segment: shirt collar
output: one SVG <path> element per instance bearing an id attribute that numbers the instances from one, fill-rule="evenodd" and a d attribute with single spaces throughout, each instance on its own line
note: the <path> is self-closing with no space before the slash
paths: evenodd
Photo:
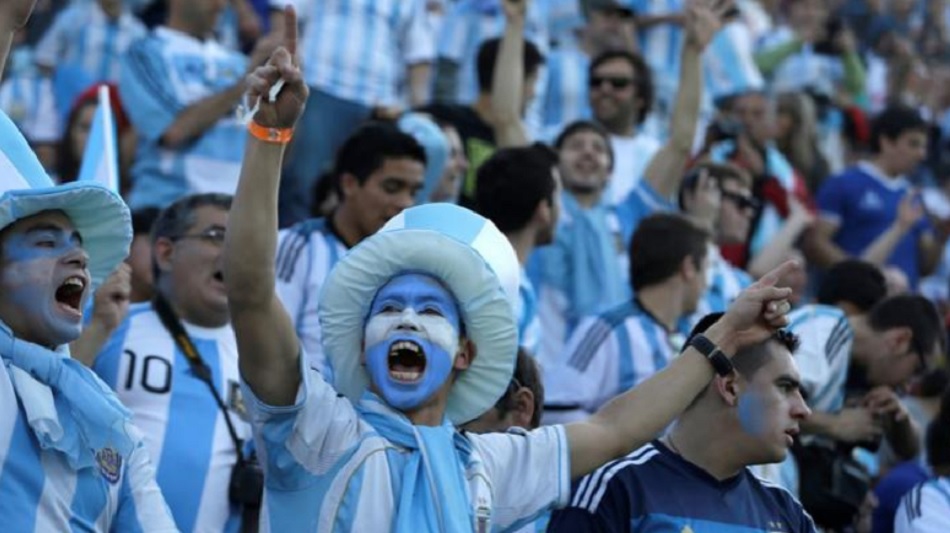
<path id="1" fill-rule="evenodd" d="M 878 166 L 869 161 L 861 161 L 856 164 L 863 172 L 878 182 L 883 186 L 891 190 L 900 190 L 905 188 L 909 185 L 904 176 L 890 177 Z"/>

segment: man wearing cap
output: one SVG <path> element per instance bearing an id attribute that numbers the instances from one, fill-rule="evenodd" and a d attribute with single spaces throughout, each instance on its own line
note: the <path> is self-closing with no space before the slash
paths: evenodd
<path id="1" fill-rule="evenodd" d="M 713 366 L 693 346 L 654 378 L 613 402 L 584 423 L 493 435 L 462 434 L 454 429 L 491 408 L 510 383 L 517 350 L 516 322 L 513 311 L 518 285 L 517 257 L 503 235 L 491 223 L 469 211 L 449 204 L 431 204 L 406 210 L 352 250 L 331 273 L 319 305 L 325 351 L 335 370 L 332 385 L 307 365 L 290 320 L 274 293 L 278 185 L 282 155 L 308 95 L 295 60 L 296 36 L 291 29 L 282 48 L 248 78 L 249 98 L 262 101 L 249 137 L 225 243 L 225 280 L 247 398 L 265 470 L 267 506 L 261 519 L 266 529 L 278 531 L 485 531 L 518 527 L 546 510 L 565 504 L 571 480 L 646 442 L 668 424 L 713 377 Z M 776 271 L 744 294 L 705 338 L 726 353 L 765 338 L 785 323 L 787 290 L 774 287 Z M 725 373 L 729 358 L 707 346 L 702 348 Z M 287 84 L 272 103 L 267 96 L 280 78 Z M 293 11 L 288 9 L 286 28 L 297 28 Z"/>
<path id="2" fill-rule="evenodd" d="M 94 284 L 100 283 L 126 256 L 131 238 L 130 214 L 119 196 L 98 185 L 81 182 L 55 187 L 24 139 L 6 115 L 0 114 L 0 359 L 0 507 L 4 531 L 176 531 L 159 490 L 138 430 L 131 425 L 129 413 L 88 368 L 69 357 L 67 344 L 79 337 L 82 326 L 82 311 Z M 8 0 L 0 9 L 0 65 L 15 28 L 24 24 L 32 7 L 32 0 Z"/>

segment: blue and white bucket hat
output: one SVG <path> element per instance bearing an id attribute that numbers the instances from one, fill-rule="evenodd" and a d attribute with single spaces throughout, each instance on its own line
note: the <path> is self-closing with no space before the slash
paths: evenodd
<path id="1" fill-rule="evenodd" d="M 464 208 L 452 204 L 434 203 L 407 209 L 392 219 L 376 234 L 366 239 L 346 255 L 330 273 L 320 298 L 318 308 L 324 350 L 334 370 L 334 387 L 355 403 L 369 384 L 369 375 L 361 361 L 364 325 L 376 292 L 393 277 L 405 272 L 419 272 L 431 275 L 446 285 L 458 302 L 467 337 L 476 345 L 476 355 L 470 367 L 460 374 L 450 393 L 446 414 L 454 424 L 460 425 L 476 418 L 493 406 L 508 387 L 515 365 L 518 341 L 515 313 L 520 278 L 520 267 L 514 251 L 506 237 L 488 220 Z"/>
<path id="2" fill-rule="evenodd" d="M 131 219 L 129 209 L 119 195 L 100 185 L 90 182 L 77 182 L 56 186 L 42 166 L 25 139 L 5 113 L 0 113 L 0 230 L 21 219 L 49 210 L 61 210 L 67 215 L 82 238 L 84 248 L 89 256 L 89 269 L 94 287 L 99 284 L 127 257 L 132 238 Z"/>

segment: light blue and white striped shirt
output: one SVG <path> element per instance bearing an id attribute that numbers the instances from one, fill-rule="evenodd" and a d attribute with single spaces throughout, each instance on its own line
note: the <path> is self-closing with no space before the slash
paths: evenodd
<path id="1" fill-rule="evenodd" d="M 38 65 L 53 68 L 65 65 L 78 66 L 93 81 L 118 81 L 120 69 L 120 58 L 134 42 L 144 37 L 147 33 L 146 27 L 127 10 L 117 20 L 110 20 L 100 7 L 97 2 L 74 2 L 59 14 L 37 45 L 35 59 Z"/>
<path id="2" fill-rule="evenodd" d="M 257 441 L 265 471 L 265 508 L 262 512 L 261 530 L 323 532 L 348 531 L 390 531 L 396 514 L 409 453 L 380 435 L 356 410 L 352 404 L 326 383 L 321 375 L 301 358 L 301 383 L 294 406 L 271 407 L 264 404 L 245 386 Z M 472 451 L 463 467 L 472 508 L 455 511 L 490 517 L 490 531 L 516 529 L 532 521 L 546 511 L 565 505 L 570 493 L 569 450 L 564 429 L 555 425 L 528 432 L 522 430 L 482 435 L 464 433 Z"/>
<path id="3" fill-rule="evenodd" d="M 791 55 L 779 64 L 770 77 L 770 84 L 773 91 L 777 92 L 809 89 L 826 96 L 835 96 L 837 87 L 844 80 L 844 68 L 840 57 L 815 53 L 811 44 L 804 44 L 800 51 Z M 778 29 L 760 43 L 759 48 L 764 51 L 788 44 L 796 39 L 796 33 L 790 28 L 785 26 Z"/>
<path id="4" fill-rule="evenodd" d="M 301 44 L 304 60 L 304 75 L 308 84 L 338 98 L 370 106 L 383 105 L 406 105 L 406 68 L 411 65 L 431 62 L 435 55 L 435 37 L 426 13 L 424 0 L 322 0 L 316 1 L 296 0 L 306 19 Z"/>
<path id="5" fill-rule="evenodd" d="M 118 397 L 133 413 L 134 423 L 144 431 L 146 447 L 158 472 L 156 478 L 180 530 L 202 532 L 236 532 L 240 526 L 240 509 L 230 504 L 228 494 L 230 476 L 238 455 L 224 418 L 206 383 L 195 376 L 190 363 L 161 322 L 150 302 L 132 305 L 128 314 L 98 356 L 93 367 L 95 372 L 115 390 Z M 237 347 L 232 327 L 203 328 L 181 321 L 211 373 L 216 389 L 230 411 L 229 416 L 240 440 L 247 442 L 251 436 L 250 425 L 239 416 L 246 415 L 240 394 Z"/>
<path id="6" fill-rule="evenodd" d="M 15 390 L 6 364 L 0 364 L 0 495 L 0 513 L 4 531 L 23 533 L 40 533 L 70 531 L 106 532 L 115 531 L 177 532 L 155 482 L 155 473 L 138 429 L 127 426 L 136 445 L 129 457 L 101 456 L 98 466 L 74 470 L 61 452 L 41 448 L 29 425 L 20 399 Z"/>
<path id="7" fill-rule="evenodd" d="M 305 352 L 312 363 L 326 376 L 332 376 L 332 370 L 324 357 L 321 342 L 321 330 L 317 309 L 317 305 L 324 283 L 332 269 L 349 250 L 325 218 L 304 221 L 279 233 L 276 261 L 276 292 L 292 321 Z"/>
<path id="8" fill-rule="evenodd" d="M 950 530 L 950 477 L 939 477 L 918 485 L 905 495 L 895 515 L 894 533 L 944 533 Z"/>
<path id="9" fill-rule="evenodd" d="M 582 321 L 572 335 L 560 364 L 545 369 L 546 403 L 561 409 L 574 408 L 591 414 L 614 397 L 634 387 L 667 366 L 680 349 L 678 336 L 672 335 L 653 316 L 634 300 Z"/>
<path id="10" fill-rule="evenodd" d="M 753 52 L 755 48 L 752 33 L 748 26 L 740 21 L 733 21 L 722 28 L 709 44 L 703 55 L 703 68 L 705 92 L 704 107 L 709 107 L 710 103 L 720 98 L 764 89 L 765 82 L 754 60 Z"/>
<path id="11" fill-rule="evenodd" d="M 662 116 L 670 116 L 672 105 L 677 91 L 681 59 L 680 55 L 684 42 L 684 32 L 678 24 L 663 23 L 638 31 L 640 42 L 640 53 L 650 67 L 654 82 L 657 108 Z M 653 16 L 670 15 L 682 12 L 684 8 L 684 0 L 631 0 L 630 5 L 639 16 Z"/>
<path id="12" fill-rule="evenodd" d="M 532 356 L 537 356 L 542 336 L 540 319 L 538 315 L 538 308 L 537 295 L 533 285 L 524 268 L 522 268 L 519 289 L 519 306 L 517 310 L 519 339 L 519 345 Z"/>
<path id="13" fill-rule="evenodd" d="M 153 206 L 163 207 L 188 194 L 216 192 L 230 194 L 235 193 L 247 132 L 235 116 L 225 116 L 203 134 L 189 143 L 174 149 L 162 147 L 159 140 L 179 114 L 199 101 L 233 87 L 245 76 L 246 58 L 242 54 L 229 50 L 212 40 L 202 42 L 190 36 L 166 27 L 160 27 L 131 47 L 124 58 L 120 86 L 124 106 L 139 136 L 139 145 L 132 170 L 133 182 L 128 204 L 134 208 Z"/>
<path id="14" fill-rule="evenodd" d="M 787 329 L 799 336 L 801 343 L 794 355 L 799 372 L 803 390 L 807 393 L 808 406 L 815 411 L 830 413 L 838 412 L 844 406 L 846 381 L 853 342 L 853 332 L 846 316 L 838 307 L 814 304 L 804 306 L 791 312 L 789 316 L 789 325 Z"/>
<path id="15" fill-rule="evenodd" d="M 52 144 L 58 142 L 61 136 L 62 122 L 57 112 L 52 82 L 48 77 L 44 77 L 34 70 L 15 74 L 5 79 L 0 87 L 0 109 L 6 113 L 30 142 L 36 144 Z"/>
<path id="16" fill-rule="evenodd" d="M 591 117 L 589 98 L 588 73 L 590 58 L 581 50 L 574 46 L 563 46 L 551 52 L 547 59 L 547 86 L 544 92 L 543 117 L 543 130 L 542 137 L 553 141 L 567 124 L 576 120 L 587 119 Z"/>

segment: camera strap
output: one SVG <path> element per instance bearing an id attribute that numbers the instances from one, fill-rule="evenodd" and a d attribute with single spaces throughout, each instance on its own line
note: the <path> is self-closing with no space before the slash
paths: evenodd
<path id="1" fill-rule="evenodd" d="M 207 385 L 226 422 L 227 428 L 236 450 L 238 464 L 245 462 L 242 446 L 242 441 L 238 436 L 235 428 L 232 422 L 227 408 L 212 380 L 211 370 L 203 360 L 193 342 L 169 304 L 160 294 L 156 293 L 152 303 L 155 310 L 164 327 L 172 336 L 176 344 L 189 362 L 193 374 Z"/>

